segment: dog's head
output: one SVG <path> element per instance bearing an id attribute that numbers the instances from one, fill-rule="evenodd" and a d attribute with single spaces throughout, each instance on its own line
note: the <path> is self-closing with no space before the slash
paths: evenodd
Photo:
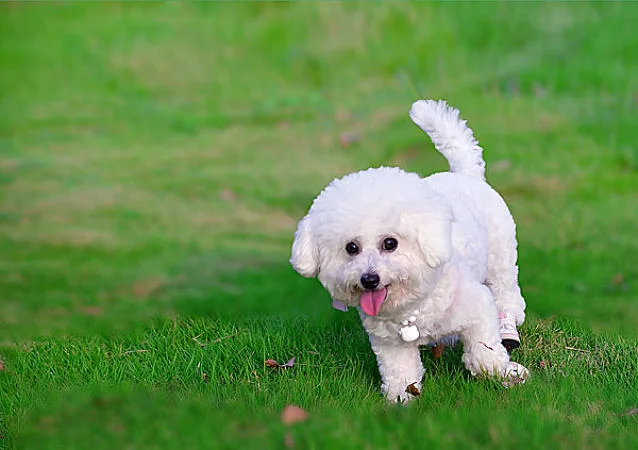
<path id="1" fill-rule="evenodd" d="M 317 276 L 334 300 L 350 306 L 359 305 L 367 315 L 376 315 L 380 312 L 390 312 L 405 301 L 420 297 L 431 290 L 437 277 L 438 269 L 452 257 L 451 234 L 452 212 L 447 202 L 433 191 L 419 175 L 407 173 L 397 168 L 381 167 L 351 174 L 330 183 L 314 201 L 307 215 L 300 221 L 295 235 L 290 262 L 297 272 L 306 277 Z"/>

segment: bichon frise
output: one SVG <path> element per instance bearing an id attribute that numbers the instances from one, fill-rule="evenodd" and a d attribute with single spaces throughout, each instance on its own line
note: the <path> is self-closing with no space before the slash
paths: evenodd
<path id="1" fill-rule="evenodd" d="M 493 376 L 513 384 L 524 381 L 528 373 L 524 367 L 510 361 L 499 330 L 499 317 L 509 317 L 514 329 L 524 321 L 525 302 L 519 292 L 515 224 L 503 198 L 485 182 L 485 166 L 480 145 L 457 111 L 443 101 L 419 100 L 411 106 L 410 117 L 432 140 L 436 148 L 449 162 L 450 171 L 423 178 L 396 168 L 381 167 L 350 174 L 331 182 L 314 201 L 307 215 L 299 222 L 292 248 L 291 265 L 304 277 L 317 277 L 330 294 L 336 308 L 356 306 L 376 357 L 382 380 L 382 392 L 389 401 L 405 401 L 418 394 L 424 371 L 418 346 L 440 342 L 457 335 L 463 345 L 463 363 L 472 374 Z"/>

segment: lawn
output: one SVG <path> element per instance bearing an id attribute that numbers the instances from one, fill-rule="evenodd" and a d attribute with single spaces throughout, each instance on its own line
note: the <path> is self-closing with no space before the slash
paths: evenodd
<path id="1" fill-rule="evenodd" d="M 638 3 L 410 3 L 406 2 L 34 3 L 0 3 L 0 448 L 66 449 L 161 448 L 414 448 L 418 447 L 511 448 L 638 448 L 638 144 L 633 133 L 638 115 Z M 462 366 L 458 348 L 436 361 L 426 352 L 423 396 L 408 407 L 389 407 L 381 397 L 375 361 L 355 312 L 338 313 L 317 281 L 301 278 L 288 264 L 293 232 L 316 194 L 334 177 L 374 165 L 397 165 L 424 175 L 447 168 L 443 159 L 406 115 L 416 98 L 444 98 L 462 111 L 484 148 L 489 182 L 504 195 L 518 223 L 520 279 L 529 310 L 516 359 L 533 371 L 529 383 L 506 391 L 495 381 L 471 379 Z M 281 412 L 292 403 L 308 412 L 306 420 L 292 425 L 281 422 Z M 268 358 L 284 363 L 295 356 L 294 366 L 277 370 L 264 365 Z"/>

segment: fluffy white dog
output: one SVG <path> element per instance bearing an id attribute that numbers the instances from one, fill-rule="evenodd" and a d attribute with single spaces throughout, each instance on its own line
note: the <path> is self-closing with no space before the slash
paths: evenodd
<path id="1" fill-rule="evenodd" d="M 435 148 L 449 161 L 450 171 L 423 178 L 396 168 L 381 167 L 350 174 L 331 182 L 314 201 L 307 215 L 299 222 L 292 248 L 291 265 L 304 277 L 318 277 L 331 296 L 335 307 L 356 306 L 377 358 L 382 381 L 382 391 L 389 401 L 405 401 L 418 394 L 424 371 L 418 346 L 440 342 L 457 335 L 463 344 L 463 362 L 473 375 L 489 375 L 507 380 L 524 381 L 526 369 L 510 360 L 499 333 L 499 313 L 513 318 L 518 326 L 523 322 L 525 305 L 518 284 L 515 223 L 502 197 L 485 182 L 482 149 L 456 109 L 449 107 L 444 101 L 418 100 L 411 106 L 410 119 L 432 138 Z"/>

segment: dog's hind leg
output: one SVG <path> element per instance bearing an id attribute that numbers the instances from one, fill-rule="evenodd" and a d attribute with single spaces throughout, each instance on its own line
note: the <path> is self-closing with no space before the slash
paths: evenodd
<path id="1" fill-rule="evenodd" d="M 467 369 L 475 376 L 489 376 L 501 379 L 504 386 L 509 387 L 524 383 L 529 376 L 529 372 L 524 366 L 510 360 L 507 349 L 501 342 L 501 336 L 499 336 L 498 322 L 495 320 L 496 308 L 491 291 L 485 285 L 471 286 L 466 285 L 461 287 L 457 295 L 457 300 L 464 295 L 471 296 L 475 299 L 475 308 L 469 311 L 466 327 L 460 333 L 460 338 L 463 344 L 464 353 L 462 359 Z"/>
<path id="2" fill-rule="evenodd" d="M 467 312 L 464 318 L 465 326 L 459 333 L 463 346 L 463 361 L 467 369 L 475 376 L 485 375 L 497 377 L 503 376 L 509 362 L 509 356 L 504 346 L 502 345 L 498 326 L 496 305 L 494 303 L 492 294 L 486 286 L 464 283 L 457 291 L 456 302 L 461 306 L 465 306 L 465 302 L 471 299 L 473 308 L 464 308 Z"/>
<path id="3" fill-rule="evenodd" d="M 521 294 L 520 288 L 518 284 L 518 269 L 515 264 L 509 265 L 502 264 L 502 262 L 495 261 L 487 271 L 493 272 L 490 276 L 489 273 L 485 283 L 492 293 L 499 312 L 513 318 L 517 326 L 523 324 L 525 317 L 525 302 Z M 504 266 L 499 269 L 500 264 Z"/>
<path id="4" fill-rule="evenodd" d="M 500 332 L 503 343 L 509 351 L 520 346 L 520 339 L 516 327 L 522 324 L 525 318 L 525 302 L 522 296 L 518 282 L 517 251 L 517 245 L 515 233 L 515 226 L 512 219 L 509 217 L 500 222 L 499 231 L 491 233 L 490 248 L 488 259 L 487 277 L 485 283 L 491 291 L 498 310 L 500 322 Z"/>

